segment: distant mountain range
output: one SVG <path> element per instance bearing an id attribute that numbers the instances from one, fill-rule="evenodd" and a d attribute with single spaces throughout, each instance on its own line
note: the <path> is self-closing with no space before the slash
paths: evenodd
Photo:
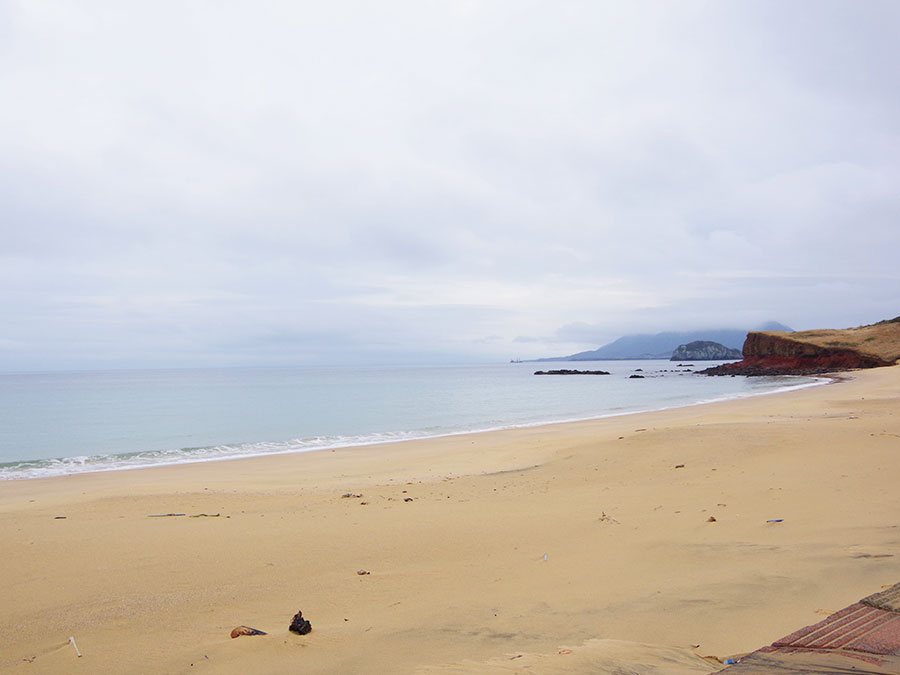
<path id="1" fill-rule="evenodd" d="M 794 332 L 791 328 L 777 322 L 772 321 L 761 326 L 746 330 L 730 329 L 719 329 L 684 332 L 665 332 L 654 334 L 637 334 L 624 336 L 595 350 L 581 352 L 567 356 L 533 359 L 540 362 L 555 361 L 629 360 L 634 359 L 669 359 L 676 348 L 684 344 L 697 341 L 707 341 L 716 342 L 730 348 L 740 350 L 749 331 L 781 331 Z"/>

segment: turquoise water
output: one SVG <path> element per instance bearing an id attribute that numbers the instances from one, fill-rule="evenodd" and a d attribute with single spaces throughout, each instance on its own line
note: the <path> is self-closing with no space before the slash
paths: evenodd
<path id="1" fill-rule="evenodd" d="M 667 361 L 610 361 L 589 363 L 533 363 L 432 367 L 357 367 L 161 370 L 46 373 L 0 373 L 0 480 L 280 453 L 318 450 L 342 446 L 360 446 L 389 441 L 592 418 L 747 396 L 816 383 L 812 379 L 786 378 L 709 377 L 674 371 L 677 364 Z M 613 373 L 608 376 L 533 376 L 535 370 L 553 368 L 602 369 Z M 639 367 L 646 379 L 629 379 Z"/>

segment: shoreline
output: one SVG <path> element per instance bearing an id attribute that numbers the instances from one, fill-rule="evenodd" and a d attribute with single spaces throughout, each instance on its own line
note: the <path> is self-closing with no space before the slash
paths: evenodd
<path id="1" fill-rule="evenodd" d="M 257 457 L 299 454 L 330 451 L 343 448 L 359 448 L 458 436 L 592 421 L 625 416 L 644 414 L 785 393 L 803 389 L 831 384 L 841 381 L 839 374 L 812 376 L 784 376 L 814 381 L 798 384 L 789 384 L 766 391 L 728 395 L 676 405 L 603 414 L 594 416 L 539 421 L 433 434 L 416 435 L 417 432 L 393 431 L 372 433 L 357 437 L 337 436 L 324 445 L 300 449 L 294 448 L 281 450 L 228 454 L 205 457 L 185 455 L 178 459 L 132 464 L 123 463 L 136 456 L 154 453 L 153 451 L 84 457 L 79 456 L 33 460 L 21 460 L 0 464 L 0 485 L 8 481 L 31 480 L 101 472 L 113 472 L 200 463 L 249 459 Z M 72 461 L 82 459 L 95 459 L 103 462 L 107 457 L 113 466 L 100 465 L 87 467 Z M 243 444 L 239 447 L 294 442 L 290 441 L 267 441 Z M 373 436 L 388 436 L 392 434 L 398 437 L 373 440 L 361 440 Z M 213 449 L 232 446 L 225 444 L 193 450 Z M 22 469 L 18 468 L 32 463 L 37 466 Z M 57 472 L 51 469 L 57 465 L 63 465 Z M 28 471 L 40 472 L 35 476 Z M 172 453 L 183 452 L 183 448 Z"/>
<path id="2" fill-rule="evenodd" d="M 602 672 L 603 663 L 640 663 L 659 668 L 677 662 L 680 673 L 711 672 L 718 667 L 700 657 L 749 652 L 899 579 L 900 543 L 892 478 L 900 427 L 900 366 L 854 372 L 837 387 L 814 386 L 788 392 L 582 421 L 354 448 L 0 482 L 0 533 L 9 551 L 0 561 L 0 592 L 8 617 L 0 629 L 0 672 L 39 667 L 41 672 L 279 672 L 503 672 L 528 667 L 538 672 Z M 302 638 L 287 632 L 290 618 L 300 608 L 314 629 Z M 244 623 L 270 635 L 230 639 L 229 631 Z M 67 637 L 74 636 L 84 657 L 76 658 Z"/>

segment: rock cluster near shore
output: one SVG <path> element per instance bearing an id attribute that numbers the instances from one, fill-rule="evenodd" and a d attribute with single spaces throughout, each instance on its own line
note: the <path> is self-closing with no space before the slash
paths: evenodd
<path id="1" fill-rule="evenodd" d="M 583 370 L 561 369 L 556 369 L 558 370 L 538 371 L 534 372 L 534 375 L 610 375 L 610 372 L 599 370 Z"/>
<path id="2" fill-rule="evenodd" d="M 808 375 L 840 371 L 893 365 L 900 357 L 900 317 L 892 320 L 862 327 L 840 330 L 817 330 L 791 333 L 770 331 L 749 333 L 743 347 L 743 361 L 712 367 L 700 372 L 710 375 L 743 375 L 750 376 L 773 375 Z"/>

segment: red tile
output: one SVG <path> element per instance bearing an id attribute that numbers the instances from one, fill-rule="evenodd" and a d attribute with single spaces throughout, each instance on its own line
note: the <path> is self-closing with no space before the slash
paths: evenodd
<path id="1" fill-rule="evenodd" d="M 840 619 L 843 619 L 862 610 L 870 609 L 868 607 L 859 603 L 855 603 L 831 615 L 818 623 L 802 628 L 789 635 L 774 642 L 773 646 L 784 646 L 798 642 L 803 638 L 814 633 L 819 633 L 825 627 L 838 623 Z M 853 620 L 852 616 L 848 620 Z"/>
<path id="2" fill-rule="evenodd" d="M 892 617 L 873 631 L 855 640 L 844 648 L 850 650 L 882 655 L 895 655 L 900 656 L 900 615 L 891 612 Z"/>

